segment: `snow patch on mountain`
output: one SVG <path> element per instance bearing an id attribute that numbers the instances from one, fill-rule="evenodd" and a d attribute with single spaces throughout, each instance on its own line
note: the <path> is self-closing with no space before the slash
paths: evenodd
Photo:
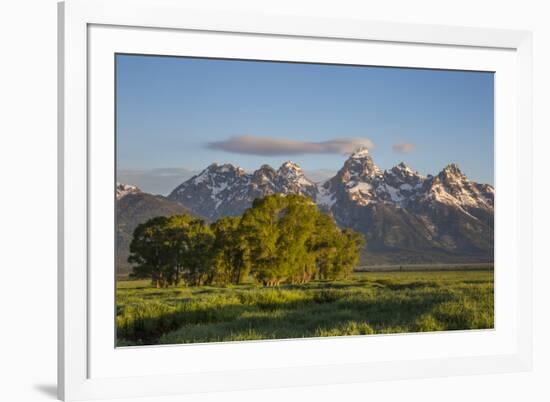
<path id="1" fill-rule="evenodd" d="M 368 148 L 364 147 L 361 147 L 358 149 L 353 153 L 352 153 L 350 158 L 355 159 L 359 159 L 364 158 L 364 157 L 369 155 L 369 151 Z"/>
<path id="2" fill-rule="evenodd" d="M 324 187 L 324 183 L 319 183 L 318 186 L 318 192 L 316 200 L 316 203 L 320 206 L 330 209 L 334 204 L 336 202 L 336 198 L 334 193 L 333 193 L 328 189 Z"/>
<path id="3" fill-rule="evenodd" d="M 138 193 L 142 192 L 141 191 L 137 186 L 125 184 L 117 182 L 116 185 L 116 199 L 119 200 L 129 194 Z"/>
<path id="4" fill-rule="evenodd" d="M 227 215 L 239 215 L 250 206 L 255 198 L 273 194 L 301 194 L 310 198 L 325 210 L 334 211 L 346 208 L 350 202 L 359 207 L 382 204 L 413 210 L 420 210 L 425 205 L 436 203 L 452 206 L 473 217 L 478 216 L 474 211 L 482 210 L 492 214 L 494 202 L 494 188 L 488 185 L 471 182 L 454 163 L 444 168 L 437 176 L 423 176 L 403 162 L 388 170 L 382 171 L 374 162 L 367 148 L 361 148 L 349 156 L 342 167 L 334 177 L 317 184 L 307 178 L 299 165 L 291 161 L 284 162 L 277 170 L 268 165 L 262 165 L 258 170 L 247 174 L 242 168 L 227 164 L 212 164 L 199 174 L 178 186 L 168 197 L 173 200 L 179 201 L 199 215 L 214 219 Z"/>

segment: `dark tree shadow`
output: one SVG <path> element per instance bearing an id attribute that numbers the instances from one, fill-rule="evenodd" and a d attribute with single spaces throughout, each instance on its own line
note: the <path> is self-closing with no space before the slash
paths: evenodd
<path id="1" fill-rule="evenodd" d="M 267 328 L 271 334 L 265 333 L 266 338 L 282 339 L 314 336 L 316 329 L 324 330 L 340 326 L 354 320 L 367 321 L 376 329 L 392 326 L 410 326 L 422 315 L 431 311 L 436 305 L 452 300 L 452 293 L 436 293 L 419 298 L 409 298 L 405 300 L 387 298 L 368 300 L 338 300 L 342 297 L 341 288 L 331 289 L 324 288 L 310 300 L 303 302 L 292 301 L 272 303 L 234 304 L 166 314 L 153 318 L 145 318 L 136 323 L 128 330 L 119 329 L 118 336 L 122 339 L 134 342 L 139 345 L 156 345 L 164 334 L 185 327 L 211 325 L 217 329 L 217 333 L 227 334 L 249 328 L 261 333 Z M 253 318 L 243 317 L 243 313 L 253 313 L 259 311 L 277 311 L 281 314 L 274 317 L 264 316 Z M 295 334 L 296 328 L 301 328 L 302 334 Z M 413 282 L 412 288 L 418 286 Z"/>

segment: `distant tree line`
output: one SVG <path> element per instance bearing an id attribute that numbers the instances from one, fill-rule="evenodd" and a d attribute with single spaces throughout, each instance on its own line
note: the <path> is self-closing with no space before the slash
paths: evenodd
<path id="1" fill-rule="evenodd" d="M 349 276 L 359 260 L 360 251 L 364 244 L 363 236 L 349 229 L 340 230 L 330 216 L 319 211 L 317 207 L 309 198 L 298 195 L 271 195 L 254 201 L 252 206 L 241 217 L 224 217 L 209 225 L 202 220 L 188 215 L 178 215 L 170 217 L 157 217 L 137 226 L 133 234 L 128 261 L 134 265 L 132 276 L 138 278 L 150 278 L 157 288 L 183 283 L 192 286 L 212 284 L 240 284 L 252 278 L 266 286 L 276 286 L 283 282 L 294 283 L 305 283 L 313 279 L 333 280 Z"/>

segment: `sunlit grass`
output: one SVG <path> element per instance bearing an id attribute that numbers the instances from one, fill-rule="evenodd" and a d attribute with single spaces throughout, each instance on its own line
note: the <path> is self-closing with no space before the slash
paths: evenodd
<path id="1" fill-rule="evenodd" d="M 254 284 L 220 287 L 211 286 L 158 289 L 151 287 L 149 281 L 119 281 L 117 285 L 117 337 L 119 346 L 130 345 L 165 344 L 295 338 L 309 337 L 477 329 L 494 328 L 494 292 L 492 271 L 432 271 L 419 272 L 355 273 L 350 280 L 331 282 L 312 282 L 306 285 L 282 285 L 277 288 L 265 288 Z"/>

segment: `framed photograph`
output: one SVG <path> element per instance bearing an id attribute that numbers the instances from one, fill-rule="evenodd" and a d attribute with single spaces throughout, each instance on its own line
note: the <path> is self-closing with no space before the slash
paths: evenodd
<path id="1" fill-rule="evenodd" d="M 531 36 L 530 32 L 271 15 L 247 15 L 184 9 L 179 1 L 71 0 L 59 4 L 59 397 L 65 400 L 146 396 L 528 370 L 531 366 Z"/>

